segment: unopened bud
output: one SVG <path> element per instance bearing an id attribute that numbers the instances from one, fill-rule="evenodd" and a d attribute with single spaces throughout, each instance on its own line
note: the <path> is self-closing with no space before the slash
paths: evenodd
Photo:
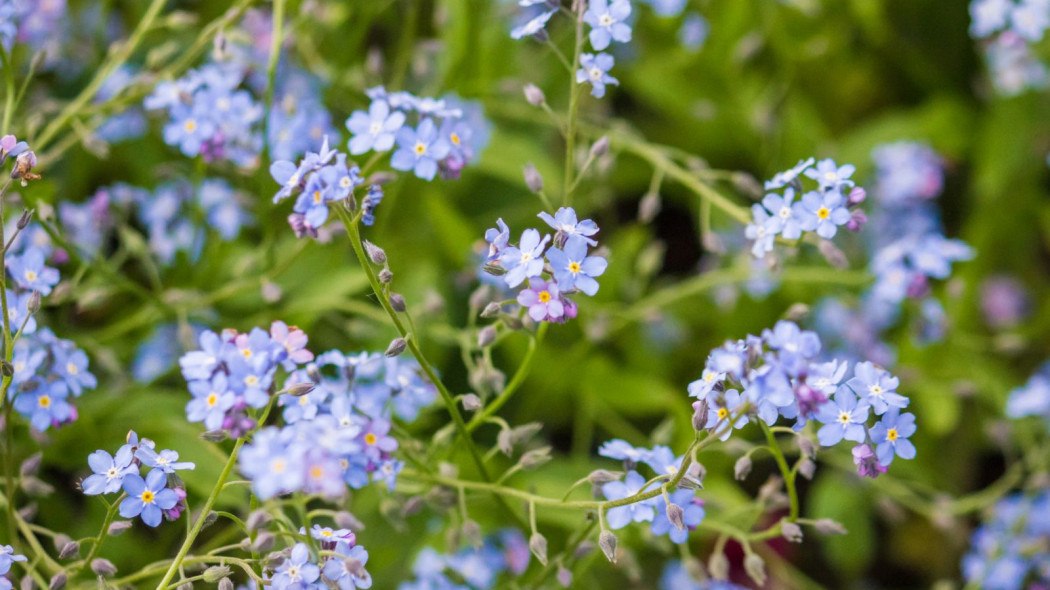
<path id="1" fill-rule="evenodd" d="M 600 486 L 610 482 L 619 480 L 623 473 L 609 471 L 603 469 L 599 469 L 591 472 L 587 477 L 588 482 L 596 486 Z"/>
<path id="2" fill-rule="evenodd" d="M 14 373 L 14 369 L 13 365 L 5 360 L 0 360 L 0 373 L 5 377 L 12 377 Z"/>
<path id="3" fill-rule="evenodd" d="M 483 309 L 491 298 L 491 291 L 488 285 L 482 285 L 474 290 L 469 297 L 469 305 L 472 310 Z"/>
<path id="4" fill-rule="evenodd" d="M 534 165 L 529 163 L 524 166 L 523 171 L 525 182 L 528 189 L 532 192 L 537 193 L 543 190 L 544 183 L 541 175 Z"/>
<path id="5" fill-rule="evenodd" d="M 483 543 L 480 525 L 475 521 L 467 519 L 462 525 L 461 530 L 463 536 L 471 545 L 477 549 L 482 547 Z"/>
<path id="6" fill-rule="evenodd" d="M 860 204 L 866 200 L 866 191 L 863 187 L 855 186 L 850 192 L 848 196 L 848 200 L 849 204 L 854 205 Z"/>
<path id="7" fill-rule="evenodd" d="M 799 465 L 798 470 L 800 474 L 808 480 L 812 480 L 817 466 L 815 462 L 807 458 L 804 458 Z"/>
<path id="8" fill-rule="evenodd" d="M 336 513 L 334 520 L 340 528 L 346 528 L 355 531 L 360 531 L 366 528 L 365 524 L 358 519 L 351 513 L 347 511 L 340 511 Z"/>
<path id="9" fill-rule="evenodd" d="M 683 559 L 683 563 L 688 574 L 696 581 L 706 581 L 706 575 L 703 566 L 699 559 L 691 556 Z"/>
<path id="10" fill-rule="evenodd" d="M 67 582 L 67 575 L 63 573 L 59 573 L 54 575 L 49 582 L 48 589 L 51 590 L 60 590 L 64 588 Z"/>
<path id="11" fill-rule="evenodd" d="M 694 411 L 692 415 L 692 425 L 695 431 L 703 431 L 707 426 L 709 411 L 709 404 L 706 399 L 692 403 Z"/>
<path id="12" fill-rule="evenodd" d="M 728 579 L 730 566 L 729 561 L 723 552 L 719 551 L 712 554 L 708 562 L 708 570 L 712 578 L 723 581 Z"/>
<path id="13" fill-rule="evenodd" d="M 752 470 L 752 461 L 748 455 L 744 455 L 737 460 L 734 467 L 734 476 L 736 480 L 741 481 L 745 480 Z"/>
<path id="14" fill-rule="evenodd" d="M 30 295 L 27 302 L 27 309 L 30 314 L 34 314 L 40 310 L 41 304 L 41 294 L 37 291 L 34 290 Z"/>
<path id="15" fill-rule="evenodd" d="M 374 264 L 383 265 L 387 263 L 387 257 L 384 250 L 370 242 L 366 240 L 363 243 L 364 248 L 369 258 Z"/>
<path id="16" fill-rule="evenodd" d="M 301 397 L 310 393 L 316 388 L 316 384 L 312 382 L 300 382 L 287 387 L 280 392 L 295 397 Z"/>
<path id="17" fill-rule="evenodd" d="M 501 305 L 497 302 L 491 302 L 485 306 L 484 310 L 481 312 L 480 317 L 488 319 L 498 317 L 501 312 Z"/>
<path id="18" fill-rule="evenodd" d="M 684 510 L 679 505 L 672 503 L 668 503 L 666 509 L 667 518 L 678 531 L 684 531 L 686 527 L 684 520 Z"/>
<path id="19" fill-rule="evenodd" d="M 71 537 L 63 533 L 58 533 L 53 536 L 53 543 L 56 550 L 61 551 L 65 546 L 67 544 L 73 541 Z"/>
<path id="20" fill-rule="evenodd" d="M 595 158 L 600 157 L 608 153 L 610 144 L 610 142 L 607 136 L 602 136 L 590 147 L 590 156 Z"/>
<path id="21" fill-rule="evenodd" d="M 21 230 L 26 228 L 30 222 L 34 212 L 31 208 L 23 211 L 17 222 L 17 229 Z"/>
<path id="22" fill-rule="evenodd" d="M 787 541 L 795 543 L 801 543 L 803 540 L 803 532 L 800 526 L 793 522 L 788 522 L 786 521 L 781 523 L 781 534 Z"/>
<path id="23" fill-rule="evenodd" d="M 107 530 L 107 534 L 111 536 L 117 536 L 132 528 L 133 523 L 128 520 L 114 521 L 110 524 Z"/>
<path id="24" fill-rule="evenodd" d="M 523 470 L 528 470 L 536 468 L 550 461 L 551 459 L 551 447 L 547 446 L 525 452 L 519 460 L 519 464 Z"/>
<path id="25" fill-rule="evenodd" d="M 210 442 L 218 443 L 228 439 L 228 433 L 224 430 L 213 430 L 211 431 L 206 431 L 197 436 L 201 439 Z"/>
<path id="26" fill-rule="evenodd" d="M 207 513 L 204 517 L 202 526 L 201 527 L 202 529 L 210 526 L 216 522 L 218 518 L 218 515 L 216 511 L 212 510 Z"/>
<path id="27" fill-rule="evenodd" d="M 481 408 L 482 404 L 480 397 L 473 393 L 469 393 L 464 395 L 461 399 L 462 404 L 465 410 L 470 411 L 475 411 Z"/>
<path id="28" fill-rule="evenodd" d="M 765 567 L 764 560 L 755 553 L 749 553 L 744 560 L 745 571 L 754 582 L 760 586 L 764 585 L 766 578 Z"/>
<path id="29" fill-rule="evenodd" d="M 830 265 L 838 269 L 843 270 L 847 269 L 849 266 L 848 260 L 843 252 L 833 243 L 829 240 L 821 240 L 818 245 L 818 249 Z"/>
<path id="30" fill-rule="evenodd" d="M 649 223 L 653 221 L 662 208 L 661 196 L 655 192 L 649 192 L 639 201 L 638 212 L 638 218 L 641 223 Z"/>
<path id="31" fill-rule="evenodd" d="M 842 535 L 847 534 L 847 529 L 840 523 L 834 520 L 827 518 L 822 518 L 815 521 L 813 525 L 817 532 L 824 535 Z"/>
<path id="32" fill-rule="evenodd" d="M 111 576 L 116 573 L 117 570 L 114 564 L 108 560 L 103 558 L 96 558 L 90 562 L 90 568 L 92 572 L 99 576 L 106 577 Z"/>
<path id="33" fill-rule="evenodd" d="M 216 583 L 221 580 L 226 578 L 230 575 L 231 571 L 230 567 L 225 565 L 215 565 L 207 568 L 202 574 L 203 580 L 207 583 Z"/>
<path id="34" fill-rule="evenodd" d="M 396 357 L 403 353 L 407 346 L 407 342 L 404 338 L 398 337 L 391 342 L 384 354 L 386 357 L 391 358 Z"/>
<path id="35" fill-rule="evenodd" d="M 524 86 L 523 91 L 526 99 L 528 103 L 534 106 L 540 106 L 546 102 L 545 95 L 542 90 L 533 84 L 529 83 Z"/>
<path id="36" fill-rule="evenodd" d="M 424 507 L 425 503 L 423 496 L 412 496 L 405 501 L 402 507 L 402 515 L 405 517 L 420 513 Z"/>
<path id="37" fill-rule="evenodd" d="M 496 328 L 492 324 L 481 329 L 478 333 L 477 344 L 479 348 L 484 348 L 492 344 L 496 339 L 498 334 Z"/>
<path id="38" fill-rule="evenodd" d="M 798 436 L 796 438 L 799 449 L 804 455 L 811 459 L 815 459 L 817 450 L 815 445 L 812 440 L 804 436 Z"/>
<path id="39" fill-rule="evenodd" d="M 546 566 L 548 562 L 548 544 L 546 538 L 538 532 L 533 532 L 529 539 L 528 545 L 531 552 L 543 566 Z"/>
<path id="40" fill-rule="evenodd" d="M 615 535 L 607 530 L 603 530 L 599 537 L 599 546 L 608 560 L 613 563 L 616 563 L 617 559 L 617 539 Z"/>
<path id="41" fill-rule="evenodd" d="M 233 582 L 230 578 L 224 578 L 218 582 L 217 590 L 235 590 L 235 586 Z"/>
<path id="42" fill-rule="evenodd" d="M 42 460 L 42 452 L 37 452 L 32 455 L 23 462 L 20 467 L 20 475 L 23 477 L 35 476 L 39 471 Z"/>
<path id="43" fill-rule="evenodd" d="M 573 580 L 573 576 L 572 572 L 563 566 L 559 566 L 556 576 L 557 580 L 562 587 L 567 588 L 571 587 Z"/>
<path id="44" fill-rule="evenodd" d="M 392 280 L 393 274 L 389 269 L 385 268 L 378 273 L 377 277 L 378 281 L 382 284 L 389 284 Z"/>
<path id="45" fill-rule="evenodd" d="M 272 549 L 275 543 L 276 539 L 275 535 L 269 532 L 261 532 L 256 538 L 251 547 L 253 553 L 263 553 Z"/>
<path id="46" fill-rule="evenodd" d="M 397 312 L 404 312 L 406 309 L 406 303 L 404 298 L 401 294 L 395 293 L 391 295 L 389 300 L 392 308 Z"/>
<path id="47" fill-rule="evenodd" d="M 80 544 L 75 541 L 69 541 L 64 544 L 61 549 L 58 556 L 60 560 L 70 559 L 79 556 Z"/>

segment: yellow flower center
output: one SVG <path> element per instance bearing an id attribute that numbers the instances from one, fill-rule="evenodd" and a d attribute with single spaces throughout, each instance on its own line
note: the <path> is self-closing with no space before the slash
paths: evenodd
<path id="1" fill-rule="evenodd" d="M 27 281 L 32 282 L 36 280 L 38 276 L 36 272 L 31 270 L 26 270 L 24 274 L 25 277 Z"/>
<path id="2" fill-rule="evenodd" d="M 723 419 L 727 418 L 729 414 L 729 412 L 727 408 L 721 408 L 717 410 L 717 415 L 720 420 Z"/>
<path id="3" fill-rule="evenodd" d="M 461 141 L 459 135 L 454 132 L 450 134 L 450 140 L 453 144 L 459 146 Z"/>
<path id="4" fill-rule="evenodd" d="M 197 122 L 193 119 L 189 119 L 185 122 L 184 127 L 187 132 L 191 133 L 195 131 L 197 127 Z"/>
<path id="5" fill-rule="evenodd" d="M 305 395 L 299 398 L 299 405 L 303 405 L 304 406 L 308 404 L 309 402 L 309 397 Z"/>
<path id="6" fill-rule="evenodd" d="M 246 348 L 241 350 L 242 357 L 243 355 L 245 359 L 249 359 L 251 358 L 253 353 L 250 349 Z"/>
<path id="7" fill-rule="evenodd" d="M 313 200 L 315 204 L 318 204 L 322 202 L 322 192 L 319 190 L 315 190 L 313 193 Z"/>
<path id="8" fill-rule="evenodd" d="M 259 381 L 257 377 L 253 375 L 249 375 L 244 379 L 244 383 L 249 386 L 253 386 L 257 385 Z"/>
<path id="9" fill-rule="evenodd" d="M 551 294 L 547 291 L 541 291 L 538 296 L 540 302 L 544 303 L 548 303 L 551 299 Z"/>
<path id="10" fill-rule="evenodd" d="M 72 362 L 68 362 L 66 368 L 68 373 L 72 375 L 74 375 L 78 374 L 78 368 Z"/>
<path id="11" fill-rule="evenodd" d="M 51 403 L 51 398 L 47 395 L 41 395 L 38 399 L 38 403 L 41 408 L 46 408 L 50 407 Z"/>
<path id="12" fill-rule="evenodd" d="M 321 535 L 326 537 L 330 537 L 332 536 L 332 532 L 327 530 L 323 530 L 325 531 L 321 531 Z"/>
<path id="13" fill-rule="evenodd" d="M 286 462 L 282 459 L 277 459 L 271 462 L 271 472 L 276 473 L 280 473 L 284 472 L 287 467 Z"/>
<path id="14" fill-rule="evenodd" d="M 323 475 L 323 469 L 319 466 L 315 466 L 310 470 L 310 474 L 313 479 L 320 479 Z"/>
<path id="15" fill-rule="evenodd" d="M 839 418 L 839 422 L 845 425 L 845 424 L 849 424 L 851 420 L 850 415 L 849 413 L 845 412 L 840 412 Z"/>
<path id="16" fill-rule="evenodd" d="M 571 262 L 569 265 L 569 269 L 573 274 L 577 274 L 581 271 L 581 267 L 579 263 L 577 262 Z"/>
<path id="17" fill-rule="evenodd" d="M 377 436 L 373 433 L 367 433 L 364 438 L 366 443 L 369 445 L 373 445 L 376 444 L 377 440 Z"/>
<path id="18" fill-rule="evenodd" d="M 218 398 L 217 394 L 213 393 L 212 393 L 206 398 L 206 402 L 209 407 L 212 407 L 216 405 Z"/>
<path id="19" fill-rule="evenodd" d="M 818 218 L 822 219 L 826 219 L 830 216 L 830 211 L 827 207 L 822 207 L 818 209 L 817 214 Z"/>
<path id="20" fill-rule="evenodd" d="M 893 442 L 899 438 L 899 434 L 896 428 L 892 428 L 887 431 L 886 437 L 888 441 Z"/>
<path id="21" fill-rule="evenodd" d="M 142 502 L 146 504 L 150 504 L 154 502 L 155 496 L 153 492 L 149 490 L 144 490 L 140 497 Z"/>
<path id="22" fill-rule="evenodd" d="M 420 142 L 417 142 L 414 148 L 415 153 L 419 156 L 425 155 L 427 149 L 426 145 Z"/>

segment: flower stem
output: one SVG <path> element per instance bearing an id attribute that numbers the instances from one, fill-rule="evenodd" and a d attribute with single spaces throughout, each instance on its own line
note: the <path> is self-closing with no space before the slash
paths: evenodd
<path id="1" fill-rule="evenodd" d="M 772 431 L 765 423 L 760 420 L 759 423 L 767 439 L 769 449 L 775 460 L 784 478 L 785 487 L 789 498 L 790 506 L 790 510 L 788 521 L 793 522 L 797 521 L 799 514 L 799 500 L 795 484 L 795 480 L 797 472 L 789 468 L 784 455 L 778 444 Z"/>
<path id="2" fill-rule="evenodd" d="M 564 178 L 563 202 L 565 206 L 571 205 L 571 193 L 574 185 L 573 181 L 575 158 L 576 123 L 579 98 L 580 86 L 575 79 L 575 74 L 579 67 L 581 54 L 583 46 L 583 15 L 585 2 L 574 0 L 574 14 L 576 26 L 572 67 L 569 73 L 570 89 L 570 96 L 566 122 L 566 146 Z"/>
<path id="3" fill-rule="evenodd" d="M 536 352 L 546 333 L 549 323 L 545 322 L 540 324 L 534 337 L 530 340 L 529 347 L 521 364 L 511 380 L 500 394 L 475 415 L 467 425 L 467 431 L 471 433 L 484 423 L 488 418 L 497 412 L 522 385 L 530 372 Z"/>

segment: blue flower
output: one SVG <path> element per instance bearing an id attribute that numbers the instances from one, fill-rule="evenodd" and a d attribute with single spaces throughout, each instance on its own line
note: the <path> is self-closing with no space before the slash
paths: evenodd
<path id="1" fill-rule="evenodd" d="M 1010 14 L 1010 20 L 1012 31 L 1022 38 L 1033 43 L 1041 41 L 1047 28 L 1050 27 L 1050 7 L 1041 0 L 1023 0 L 1013 8 Z"/>
<path id="2" fill-rule="evenodd" d="M 762 202 L 763 207 L 771 214 L 766 224 L 767 231 L 772 233 L 781 235 L 784 239 L 792 240 L 800 238 L 802 233 L 801 225 L 792 207 L 796 190 L 792 187 L 786 187 L 783 196 L 772 193 L 766 195 Z M 758 223 L 758 216 L 756 215 L 756 223 Z"/>
<path id="3" fill-rule="evenodd" d="M 334 582 L 340 590 L 347 590 L 366 589 L 371 587 L 372 581 L 370 574 L 364 569 L 369 557 L 368 552 L 361 546 L 351 546 L 346 543 L 339 543 L 335 549 L 338 556 L 327 560 L 324 567 L 323 574 L 325 579 Z"/>
<path id="4" fill-rule="evenodd" d="M 733 430 L 741 428 L 749 422 L 747 413 L 742 410 L 747 401 L 736 389 L 729 389 L 710 404 L 707 420 L 707 428 L 713 433 L 719 434 L 719 439 L 725 442 L 731 435 Z M 734 414 L 738 416 L 731 425 L 729 421 Z"/>
<path id="5" fill-rule="evenodd" d="M 589 36 L 591 44 L 595 50 L 601 51 L 608 47 L 612 40 L 624 43 L 631 41 L 631 26 L 625 22 L 631 12 L 631 6 L 629 0 L 613 0 L 611 5 L 605 0 L 590 0 L 586 11 L 583 16 L 583 20 L 592 27 Z"/>
<path id="6" fill-rule="evenodd" d="M 307 174 L 313 169 L 313 165 L 304 162 L 298 166 L 290 161 L 280 160 L 272 163 L 269 170 L 272 178 L 282 187 L 275 195 L 272 202 L 277 203 L 290 195 L 301 186 Z"/>
<path id="7" fill-rule="evenodd" d="M 189 381 L 201 379 L 210 379 L 213 373 L 221 361 L 224 351 L 227 346 L 214 332 L 206 330 L 200 334 L 198 341 L 201 350 L 189 351 L 178 360 L 184 377 Z"/>
<path id="8" fill-rule="evenodd" d="M 526 229 L 522 234 L 518 247 L 512 246 L 507 246 L 500 258 L 501 265 L 509 272 L 503 278 L 509 287 L 516 287 L 528 278 L 539 276 L 543 269 L 544 264 L 543 253 L 551 236 L 545 235 L 541 240 L 539 231 L 533 229 Z"/>
<path id="9" fill-rule="evenodd" d="M 909 400 L 896 392 L 900 380 L 886 371 L 876 367 L 870 362 L 865 361 L 857 364 L 854 368 L 854 376 L 846 383 L 856 394 L 862 397 L 867 404 L 871 406 L 877 416 L 884 413 L 890 408 L 903 408 L 907 406 Z"/>
<path id="10" fill-rule="evenodd" d="M 644 461 L 651 451 L 645 448 L 637 448 L 633 446 L 626 441 L 621 439 L 612 439 L 602 444 L 598 451 L 599 455 L 610 458 L 635 463 Z"/>
<path id="11" fill-rule="evenodd" d="M 0 575 L 3 575 L 9 572 L 13 562 L 26 562 L 27 560 L 26 556 L 14 553 L 14 548 L 10 545 L 0 545 Z"/>
<path id="12" fill-rule="evenodd" d="M 681 544 L 687 541 L 690 530 L 700 524 L 704 518 L 706 513 L 701 500 L 695 497 L 695 491 L 686 489 L 679 489 L 669 494 L 671 502 L 683 509 L 683 521 L 686 526 L 685 530 L 680 530 L 671 523 L 667 515 L 667 502 L 656 502 L 657 514 L 650 527 L 651 533 L 655 535 L 668 535 L 671 541 L 676 544 Z"/>
<path id="13" fill-rule="evenodd" d="M 654 503 L 653 498 L 627 505 L 614 507 L 607 510 L 606 515 L 606 521 L 609 527 L 615 530 L 625 527 L 631 522 L 649 522 L 653 520 L 655 515 Z M 626 476 L 624 481 L 615 481 L 607 483 L 602 486 L 602 492 L 607 500 L 619 500 L 639 493 L 646 482 L 645 478 L 635 471 L 629 471 Z"/>
<path id="14" fill-rule="evenodd" d="M 305 188 L 296 201 L 293 210 L 304 215 L 305 222 L 315 228 L 320 227 L 328 218 L 328 203 L 336 198 L 332 187 L 326 185 L 321 174 L 315 173 L 308 178 Z"/>
<path id="15" fill-rule="evenodd" d="M 293 548 L 289 557 L 282 562 L 276 569 L 270 583 L 271 587 L 275 590 L 310 590 L 317 587 L 315 583 L 320 576 L 320 568 L 310 561 L 310 553 L 306 543 L 299 542 Z"/>
<path id="16" fill-rule="evenodd" d="M 580 58 L 581 68 L 576 71 L 576 83 L 589 82 L 592 86 L 591 94 L 596 98 L 602 98 L 605 94 L 605 86 L 610 84 L 619 86 L 619 81 L 614 77 L 608 74 L 615 62 L 612 56 L 604 52 L 596 55 L 588 53 L 582 54 Z"/>
<path id="17" fill-rule="evenodd" d="M 264 500 L 280 494 L 299 489 L 303 483 L 303 472 L 288 453 L 287 445 L 282 436 L 282 431 L 274 427 L 268 427 L 255 434 L 251 444 L 244 447 L 239 459 L 240 469 L 252 482 L 252 489 L 259 498 Z"/>
<path id="18" fill-rule="evenodd" d="M 197 380 L 189 382 L 188 387 L 193 397 L 186 405 L 186 413 L 188 422 L 203 422 L 205 429 L 211 431 L 221 429 L 227 411 L 234 406 L 236 399 L 235 394 L 228 390 L 226 377 L 225 373 L 219 372 L 209 380 Z"/>
<path id="19" fill-rule="evenodd" d="M 359 439 L 363 443 L 363 455 L 373 462 L 377 462 L 382 459 L 384 454 L 390 453 L 398 449 L 398 441 L 392 437 L 388 435 L 391 425 L 388 420 L 381 418 L 375 418 L 366 424 L 363 429 Z"/>
<path id="20" fill-rule="evenodd" d="M 199 102 L 190 107 L 180 103 L 171 109 L 171 121 L 164 127 L 163 134 L 165 143 L 172 146 L 178 147 L 183 154 L 189 157 L 195 157 L 200 154 L 204 142 L 211 139 L 215 135 L 216 125 L 211 121 L 203 103 Z"/>
<path id="21" fill-rule="evenodd" d="M 33 428 L 42 432 L 52 425 L 57 425 L 70 420 L 73 416 L 73 409 L 67 401 L 68 393 L 68 388 L 62 381 L 46 382 L 38 378 L 36 390 L 19 392 L 14 402 L 14 408 L 24 416 L 28 418 Z"/>
<path id="22" fill-rule="evenodd" d="M 391 112 L 390 107 L 385 100 L 374 100 L 371 104 L 367 113 L 360 110 L 353 112 L 346 122 L 346 127 L 353 135 L 348 144 L 349 153 L 353 155 L 360 155 L 372 150 L 379 152 L 391 150 L 394 144 L 396 134 L 404 126 L 406 115 L 400 111 Z"/>
<path id="23" fill-rule="evenodd" d="M 373 225 L 375 219 L 374 212 L 380 203 L 383 197 L 383 191 L 381 186 L 377 185 L 371 185 L 362 201 L 362 214 L 361 221 L 367 226 Z"/>
<path id="24" fill-rule="evenodd" d="M 578 221 L 577 215 L 574 209 L 570 207 L 562 207 L 552 216 L 544 211 L 536 215 L 556 231 L 554 238 L 555 244 L 564 245 L 570 238 L 578 237 L 591 246 L 596 246 L 597 242 L 589 237 L 600 231 L 597 224 L 591 220 Z"/>
<path id="25" fill-rule="evenodd" d="M 822 193 L 814 191 L 805 193 L 802 197 L 801 202 L 795 204 L 793 208 L 803 230 L 814 231 L 823 238 L 828 239 L 833 238 L 837 231 L 837 227 L 845 224 L 850 221 L 851 216 L 849 211 L 846 207 L 846 200 L 837 189 Z"/>
<path id="26" fill-rule="evenodd" d="M 391 165 L 394 169 L 404 171 L 412 170 L 417 177 L 426 180 L 432 180 L 438 170 L 437 162 L 447 156 L 450 148 L 448 142 L 440 136 L 433 120 L 428 118 L 422 120 L 416 130 L 406 127 L 401 128 L 396 135 L 398 149 L 394 153 L 391 160 Z"/>
<path id="27" fill-rule="evenodd" d="M 1011 9 L 1016 5 L 1010 0 L 974 0 L 970 5 L 969 10 L 972 21 L 969 34 L 977 38 L 987 37 L 1006 27 L 1011 14 Z"/>
<path id="28" fill-rule="evenodd" d="M 764 183 L 764 190 L 772 190 L 784 187 L 792 183 L 815 162 L 814 158 L 808 158 L 810 159 L 800 160 L 796 166 L 786 171 L 776 173 L 772 179 Z"/>
<path id="29" fill-rule="evenodd" d="M 765 254 L 772 251 L 776 234 L 775 229 L 777 226 L 777 219 L 770 216 L 766 209 L 757 203 L 752 206 L 753 221 L 746 226 L 745 231 L 745 238 L 755 241 L 750 251 L 755 258 L 760 258 Z"/>
<path id="30" fill-rule="evenodd" d="M 74 396 L 80 396 L 84 388 L 93 389 L 97 386 L 97 378 L 87 370 L 89 362 L 86 353 L 79 349 L 62 346 L 55 346 L 54 351 L 54 370 L 64 381 Z"/>
<path id="31" fill-rule="evenodd" d="M 865 426 L 869 413 L 869 406 L 864 403 L 858 403 L 858 398 L 846 388 L 840 388 L 834 396 L 833 400 L 825 403 L 819 408 L 816 416 L 817 420 L 824 424 L 817 433 L 819 442 L 824 446 L 832 446 L 844 439 L 860 443 L 865 440 Z"/>
<path id="32" fill-rule="evenodd" d="M 55 269 L 45 266 L 44 254 L 39 248 L 29 248 L 20 256 L 11 256 L 7 264 L 7 269 L 20 287 L 27 290 L 35 290 L 46 296 L 59 281 L 59 272 Z"/>
<path id="33" fill-rule="evenodd" d="M 173 473 L 178 470 L 182 470 L 186 469 L 190 470 L 195 469 L 195 464 L 191 462 L 178 462 L 178 452 L 171 450 L 163 450 L 158 453 L 155 449 L 147 447 L 140 447 L 134 455 L 145 465 L 167 474 Z"/>
<path id="34" fill-rule="evenodd" d="M 726 373 L 714 371 L 706 367 L 702 372 L 701 378 L 690 383 L 687 388 L 690 396 L 700 399 L 705 399 L 719 385 L 723 383 L 726 377 Z"/>
<path id="35" fill-rule="evenodd" d="M 546 256 L 559 287 L 563 291 L 569 291 L 577 289 L 590 296 L 597 293 L 599 286 L 595 278 L 603 274 L 608 264 L 604 258 L 597 256 L 587 256 L 588 247 L 584 237 L 571 237 L 566 243 L 564 250 L 554 247 L 548 250 Z"/>
<path id="36" fill-rule="evenodd" d="M 910 460 L 916 456 L 916 450 L 909 437 L 916 432 L 915 417 L 912 413 L 901 414 L 898 409 L 894 408 L 885 413 L 880 421 L 871 428 L 870 433 L 872 440 L 876 445 L 876 452 L 880 465 L 887 466 L 892 462 L 895 456 Z"/>
<path id="37" fill-rule="evenodd" d="M 816 180 L 823 191 L 853 186 L 854 182 L 849 179 L 855 171 L 855 166 L 847 164 L 840 167 L 830 158 L 821 161 L 817 163 L 815 168 L 807 169 L 804 174 L 810 178 Z"/>
<path id="38" fill-rule="evenodd" d="M 145 479 L 135 473 L 130 473 L 125 476 L 122 486 L 128 497 L 121 502 L 118 513 L 124 518 L 133 518 L 139 515 L 145 524 L 153 528 L 160 524 L 162 517 L 162 511 L 169 510 L 175 506 L 178 501 L 178 497 L 174 491 L 166 487 L 166 473 L 158 468 L 150 471 Z"/>
<path id="39" fill-rule="evenodd" d="M 88 456 L 88 463 L 94 473 L 83 480 L 81 486 L 85 495 L 93 495 L 114 493 L 120 490 L 123 484 L 124 477 L 129 474 L 138 472 L 138 467 L 132 464 L 133 454 L 130 446 L 126 445 L 120 448 L 114 457 L 104 450 L 98 450 Z"/>
<path id="40" fill-rule="evenodd" d="M 558 10 L 556 6 L 551 9 L 540 12 L 530 19 L 521 25 L 512 29 L 510 35 L 512 39 L 519 40 L 525 37 L 530 37 L 536 35 L 542 31 L 549 20 Z"/>
<path id="41" fill-rule="evenodd" d="M 497 221 L 497 227 L 486 230 L 484 238 L 489 245 L 487 260 L 489 262 L 499 263 L 502 254 L 504 250 L 509 244 L 510 232 L 508 225 L 500 217 Z"/>

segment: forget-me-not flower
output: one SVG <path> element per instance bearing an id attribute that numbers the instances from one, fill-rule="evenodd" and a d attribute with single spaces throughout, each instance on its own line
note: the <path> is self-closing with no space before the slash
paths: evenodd
<path id="1" fill-rule="evenodd" d="M 151 470 L 145 479 L 135 473 L 127 474 L 123 481 L 123 488 L 127 496 L 120 504 L 119 513 L 123 518 L 133 518 L 140 515 L 144 523 L 151 527 L 155 527 L 160 524 L 163 510 L 169 510 L 175 506 L 178 501 L 178 497 L 174 491 L 166 487 L 167 477 L 164 471 L 160 469 Z"/>
<path id="2" fill-rule="evenodd" d="M 580 58 L 581 68 L 576 71 L 576 83 L 589 82 L 592 86 L 591 94 L 596 98 L 602 98 L 605 94 L 607 84 L 619 85 L 619 81 L 608 73 L 614 65 L 615 61 L 611 55 L 603 52 L 596 55 L 589 53 L 582 54 Z"/>

